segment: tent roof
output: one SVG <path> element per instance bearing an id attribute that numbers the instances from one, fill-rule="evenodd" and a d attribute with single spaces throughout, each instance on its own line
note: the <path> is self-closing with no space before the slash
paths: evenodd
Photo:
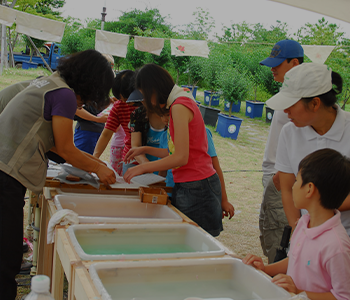
<path id="1" fill-rule="evenodd" d="M 314 12 L 350 23 L 350 0 L 269 0 L 272 1 L 281 3 L 300 8 Z"/>

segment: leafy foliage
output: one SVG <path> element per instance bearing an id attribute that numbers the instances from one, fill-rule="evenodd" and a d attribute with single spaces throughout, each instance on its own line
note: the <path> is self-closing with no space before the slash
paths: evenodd
<path id="1" fill-rule="evenodd" d="M 30 51 L 30 62 L 32 62 L 32 58 L 34 54 L 39 54 L 34 52 L 36 52 L 36 51 L 29 39 L 26 35 L 23 35 L 23 40 L 24 40 L 27 47 L 29 47 Z M 31 38 L 31 39 L 36 47 L 38 49 L 44 46 L 45 41 L 33 38 Z"/>
<path id="2" fill-rule="evenodd" d="M 342 39 L 344 36 L 344 32 L 339 32 L 339 26 L 335 24 L 329 23 L 323 17 L 315 24 L 306 23 L 305 26 L 301 27 L 297 32 L 296 36 L 297 36 L 299 42 L 304 45 L 334 45 L 341 44 Z"/>
<path id="3" fill-rule="evenodd" d="M 231 111 L 233 103 L 237 104 L 238 101 L 245 100 L 250 89 L 250 85 L 245 74 L 240 72 L 238 68 L 235 68 L 231 65 L 227 65 L 221 72 L 218 79 L 219 83 L 219 87 L 222 95 L 224 99 L 230 102 L 229 115 L 231 117 Z"/>
<path id="4" fill-rule="evenodd" d="M 15 9 L 29 13 L 41 16 L 44 16 L 51 19 L 62 19 L 60 16 L 61 13 L 56 10 L 64 6 L 65 2 L 64 0 L 17 0 L 16 3 Z"/>
<path id="5" fill-rule="evenodd" d="M 151 33 L 155 31 L 165 33 L 163 34 L 171 35 L 172 31 L 171 32 L 172 26 L 166 22 L 165 18 L 161 16 L 158 9 L 149 9 L 147 8 L 143 11 L 136 9 L 132 11 L 127 12 L 123 12 L 123 14 L 118 21 L 112 22 L 105 22 L 104 30 L 114 32 L 125 34 L 134 35 L 139 35 L 140 31 L 143 32 L 148 32 L 148 36 L 152 36 Z"/>
<path id="6" fill-rule="evenodd" d="M 63 38 L 61 44 L 61 50 L 63 54 L 69 54 L 77 52 L 95 48 L 95 32 L 94 28 L 98 28 L 99 24 L 96 20 L 91 20 L 88 24 L 89 28 L 85 28 L 78 20 L 71 18 L 65 21 L 67 22 Z"/>
<path id="7" fill-rule="evenodd" d="M 273 45 L 280 40 L 292 37 L 288 32 L 289 28 L 287 24 L 277 20 L 275 25 L 265 28 L 262 24 L 234 23 L 230 26 L 224 28 L 224 34 L 216 37 L 220 43 L 209 42 L 210 54 L 208 59 L 200 57 L 176 57 L 171 55 L 170 38 L 207 40 L 214 27 L 214 21 L 208 12 L 199 7 L 193 14 L 195 20 L 188 24 L 181 31 L 167 23 L 167 17 L 163 17 L 157 9 L 147 8 L 143 11 L 135 9 L 130 11 L 124 12 L 118 21 L 105 22 L 104 30 L 118 33 L 148 37 L 165 38 L 165 45 L 160 56 L 135 50 L 133 37 L 130 41 L 126 58 L 114 57 L 117 70 L 127 68 L 136 69 L 147 63 L 153 62 L 167 69 L 179 84 L 191 84 L 215 91 L 221 88 L 224 78 L 232 82 L 243 80 L 250 86 L 249 93 L 254 94 L 253 99 L 265 100 L 278 91 L 280 84 L 274 81 L 270 69 L 258 63 L 268 56 Z M 341 75 L 344 81 L 344 92 L 339 100 L 344 101 L 350 94 L 350 59 L 349 52 L 350 40 L 345 38 L 338 25 L 329 22 L 324 17 L 315 24 L 306 23 L 293 37 L 304 45 L 337 45 L 325 63 Z M 65 32 L 61 45 L 63 54 L 68 54 L 88 49 L 95 47 L 95 30 L 102 28 L 100 19 L 86 20 L 86 26 L 79 20 L 67 17 Z M 59 14 L 55 11 L 64 5 L 64 0 L 17 0 L 15 9 L 53 19 L 60 19 Z M 11 36 L 12 41 L 17 40 L 13 32 Z M 239 80 L 236 75 L 240 74 Z M 306 61 L 310 60 L 306 56 Z"/>
<path id="8" fill-rule="evenodd" d="M 180 31 L 181 33 L 189 39 L 198 40 L 207 40 L 211 31 L 215 26 L 215 22 L 213 18 L 210 16 L 209 12 L 204 11 L 202 8 L 197 7 L 197 11 L 193 13 L 193 16 L 195 16 L 195 21 L 188 24 L 184 30 Z"/>

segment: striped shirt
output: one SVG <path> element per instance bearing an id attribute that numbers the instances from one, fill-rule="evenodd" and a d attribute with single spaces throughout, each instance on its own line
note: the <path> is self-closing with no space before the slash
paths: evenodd
<path id="1" fill-rule="evenodd" d="M 105 128 L 110 130 L 114 132 L 116 132 L 120 124 L 124 130 L 125 134 L 124 140 L 125 146 L 123 152 L 123 159 L 131 147 L 131 137 L 129 125 L 130 121 L 130 114 L 138 107 L 131 105 L 129 105 L 124 102 L 120 101 L 116 101 L 113 106 L 109 114 L 107 121 L 105 125 Z"/>

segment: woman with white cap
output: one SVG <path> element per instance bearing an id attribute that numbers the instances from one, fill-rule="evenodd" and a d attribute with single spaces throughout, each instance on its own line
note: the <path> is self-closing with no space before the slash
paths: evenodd
<path id="1" fill-rule="evenodd" d="M 283 206 L 290 226 L 294 229 L 301 212 L 294 205 L 292 195 L 292 187 L 296 178 L 299 162 L 307 155 L 319 149 L 330 148 L 338 151 L 344 155 L 350 158 L 350 113 L 342 110 L 336 103 L 336 95 L 342 92 L 342 77 L 325 65 L 313 63 L 305 63 L 293 68 L 285 74 L 284 82 L 280 92 L 265 103 L 274 110 L 284 110 L 291 122 L 284 125 L 279 138 L 275 168 L 281 172 L 280 178 Z M 350 196 L 348 196 L 340 208 L 342 223 L 350 236 Z"/>

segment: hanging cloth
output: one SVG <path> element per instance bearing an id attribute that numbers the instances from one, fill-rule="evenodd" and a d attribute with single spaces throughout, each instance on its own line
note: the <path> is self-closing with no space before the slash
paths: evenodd
<path id="1" fill-rule="evenodd" d="M 64 32 L 65 27 L 65 23 L 63 22 L 56 21 L 41 17 L 22 12 L 16 10 L 16 31 L 19 33 L 25 34 L 31 37 L 39 39 L 48 41 L 61 42 Z"/>
<path id="2" fill-rule="evenodd" d="M 96 30 L 95 43 L 95 49 L 98 51 L 102 53 L 107 53 L 111 55 L 125 58 L 126 56 L 127 50 L 127 46 L 129 42 L 129 35 L 114 33 L 108 32 L 106 31 Z"/>
<path id="3" fill-rule="evenodd" d="M 159 56 L 164 46 L 164 39 L 160 38 L 152 38 L 135 36 L 134 39 L 134 48 L 139 51 L 148 52 Z"/>
<path id="4" fill-rule="evenodd" d="M 209 53 L 209 49 L 206 41 L 200 40 L 191 40 L 175 39 L 171 39 L 171 55 L 180 56 L 198 56 L 208 58 Z"/>
<path id="5" fill-rule="evenodd" d="M 327 59 L 335 47 L 336 46 L 330 46 L 310 45 L 302 45 L 302 46 L 304 50 L 304 54 L 314 63 L 324 64 L 324 63 Z"/>

